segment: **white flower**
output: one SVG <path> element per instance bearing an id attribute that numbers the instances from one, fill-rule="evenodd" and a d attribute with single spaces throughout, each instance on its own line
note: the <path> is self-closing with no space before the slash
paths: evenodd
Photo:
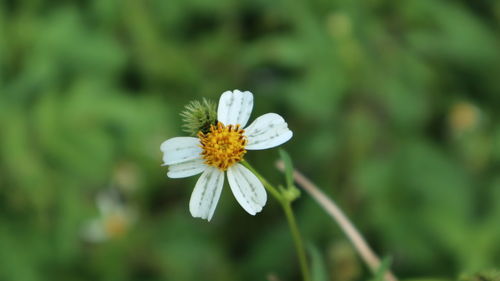
<path id="1" fill-rule="evenodd" d="M 293 135 L 284 119 L 280 115 L 273 113 L 267 113 L 257 118 L 254 122 L 244 129 L 250 116 L 253 106 L 253 96 L 251 92 L 235 90 L 225 92 L 220 96 L 217 113 L 218 124 L 211 126 L 209 131 L 205 133 L 199 132 L 197 137 L 178 137 L 172 138 L 162 143 L 160 149 L 164 153 L 163 158 L 164 165 L 169 165 L 167 176 L 171 178 L 180 178 L 187 177 L 202 173 L 195 186 L 188 206 L 192 215 L 210 221 L 213 215 L 221 193 L 224 182 L 224 172 L 227 172 L 228 181 L 233 194 L 244 210 L 253 215 L 261 211 L 267 200 L 267 195 L 263 185 L 251 171 L 239 163 L 243 158 L 247 150 L 260 150 L 275 147 L 288 141 Z"/>
<path id="2" fill-rule="evenodd" d="M 99 193 L 96 199 L 96 204 L 99 211 L 99 216 L 88 221 L 84 227 L 83 232 L 83 238 L 89 242 L 97 243 L 106 241 L 107 240 L 123 236 L 129 229 L 136 219 L 136 214 L 119 198 L 120 194 L 115 189 L 108 189 Z"/>

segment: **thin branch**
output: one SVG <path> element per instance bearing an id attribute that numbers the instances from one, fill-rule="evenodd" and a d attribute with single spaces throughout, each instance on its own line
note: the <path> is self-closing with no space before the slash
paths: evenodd
<path id="1" fill-rule="evenodd" d="M 379 268 L 381 264 L 380 260 L 359 232 L 333 200 L 328 197 L 316 186 L 311 181 L 298 171 L 294 169 L 294 179 L 320 206 L 336 221 L 353 245 L 361 257 L 371 270 L 372 272 L 376 272 Z M 384 277 L 388 281 L 398 281 L 395 275 L 388 269 Z M 278 161 L 276 165 L 280 171 L 284 172 L 284 164 L 282 161 Z"/>

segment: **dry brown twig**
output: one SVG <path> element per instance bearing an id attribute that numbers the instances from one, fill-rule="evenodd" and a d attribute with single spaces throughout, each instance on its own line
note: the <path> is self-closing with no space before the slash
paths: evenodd
<path id="1" fill-rule="evenodd" d="M 293 176 L 295 181 L 300 186 L 325 210 L 340 227 L 349 239 L 360 256 L 370 269 L 372 272 L 376 272 L 379 268 L 381 264 L 380 260 L 353 224 L 335 203 L 335 202 L 326 195 L 322 191 L 300 172 L 294 169 Z M 385 279 L 388 281 L 398 281 L 397 277 L 389 269 L 385 274 Z M 275 164 L 279 170 L 283 172 L 284 170 L 284 165 L 283 161 L 279 161 Z"/>

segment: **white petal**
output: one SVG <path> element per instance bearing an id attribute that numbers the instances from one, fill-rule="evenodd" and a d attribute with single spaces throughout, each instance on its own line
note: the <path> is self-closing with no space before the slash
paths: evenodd
<path id="1" fill-rule="evenodd" d="M 242 92 L 238 90 L 232 91 L 227 91 L 222 94 L 219 101 L 218 110 L 218 121 L 223 123 L 225 125 L 236 125 L 238 124 L 242 127 L 244 127 L 248 121 L 253 107 L 253 97 L 252 93 L 248 91 Z"/>
<path id="2" fill-rule="evenodd" d="M 180 163 L 199 158 L 202 151 L 199 140 L 198 138 L 190 137 L 176 137 L 169 139 L 162 143 L 160 149 L 164 153 L 163 158 L 164 164 L 168 165 Z"/>
<path id="3" fill-rule="evenodd" d="M 177 164 L 170 165 L 169 168 L 169 172 L 168 170 L 167 176 L 171 178 L 182 178 L 192 176 L 198 174 L 202 172 L 208 167 L 204 164 L 204 160 L 200 158 Z"/>
<path id="4" fill-rule="evenodd" d="M 261 211 L 267 200 L 267 194 L 264 187 L 258 178 L 249 170 L 241 164 L 235 164 L 227 170 L 227 176 L 232 192 L 236 199 L 246 212 L 253 215 Z"/>
<path id="5" fill-rule="evenodd" d="M 123 208 L 123 203 L 117 190 L 113 189 L 105 189 L 98 193 L 96 199 L 96 204 L 101 214 L 101 215 L 106 216 L 114 212 L 119 209 Z"/>
<path id="6" fill-rule="evenodd" d="M 216 168 L 208 166 L 198 180 L 192 193 L 189 205 L 190 211 L 193 217 L 198 217 L 210 221 L 213 215 L 221 193 L 224 181 L 224 173 Z"/>
<path id="7" fill-rule="evenodd" d="M 257 150 L 271 148 L 284 143 L 290 139 L 293 135 L 292 131 L 288 129 L 288 126 L 284 119 L 279 115 L 274 113 L 268 113 L 259 117 L 246 128 L 245 133 L 248 139 L 248 143 L 245 148 L 248 150 Z"/>
<path id="8" fill-rule="evenodd" d="M 85 224 L 82 230 L 82 238 L 89 242 L 96 243 L 102 242 L 109 238 L 104 228 L 103 222 L 101 218 L 97 219 L 97 218 L 89 221 Z"/>

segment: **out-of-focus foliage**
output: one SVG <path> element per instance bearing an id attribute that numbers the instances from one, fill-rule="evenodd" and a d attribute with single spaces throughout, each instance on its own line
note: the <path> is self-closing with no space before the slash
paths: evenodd
<path id="1" fill-rule="evenodd" d="M 496 281 L 500 280 L 500 272 L 497 270 L 491 270 L 489 271 L 481 272 L 471 275 L 467 275 L 461 276 L 460 281 Z"/>
<path id="2" fill-rule="evenodd" d="M 285 220 L 273 199 L 255 218 L 244 213 L 226 187 L 212 223 L 189 217 L 188 199 L 196 179 L 167 179 L 158 145 L 164 140 L 182 134 L 179 112 L 191 99 L 216 98 L 225 90 L 238 88 L 254 92 L 256 104 L 253 117 L 270 111 L 284 115 L 295 136 L 286 146 L 297 168 L 303 171 L 339 202 L 381 256 L 392 256 L 392 267 L 399 278 L 456 278 L 500 265 L 500 1 L 371 0 L 367 1 L 238 1 L 166 0 L 0 1 L 0 280 L 263 280 L 268 276 L 277 276 L 282 280 L 299 280 L 298 268 Z M 295 205 L 305 239 L 316 247 L 331 280 L 346 281 L 372 279 L 336 225 L 304 194 Z M 271 164 L 279 155 L 274 150 L 248 154 L 248 160 L 273 181 L 283 180 Z M 97 194 L 109 188 L 120 191 L 120 206 L 102 213 L 96 203 Z M 86 227 L 92 220 L 97 230 L 108 234 L 94 240 Z M 133 219 L 123 219 L 123 214 L 135 214 Z"/>

